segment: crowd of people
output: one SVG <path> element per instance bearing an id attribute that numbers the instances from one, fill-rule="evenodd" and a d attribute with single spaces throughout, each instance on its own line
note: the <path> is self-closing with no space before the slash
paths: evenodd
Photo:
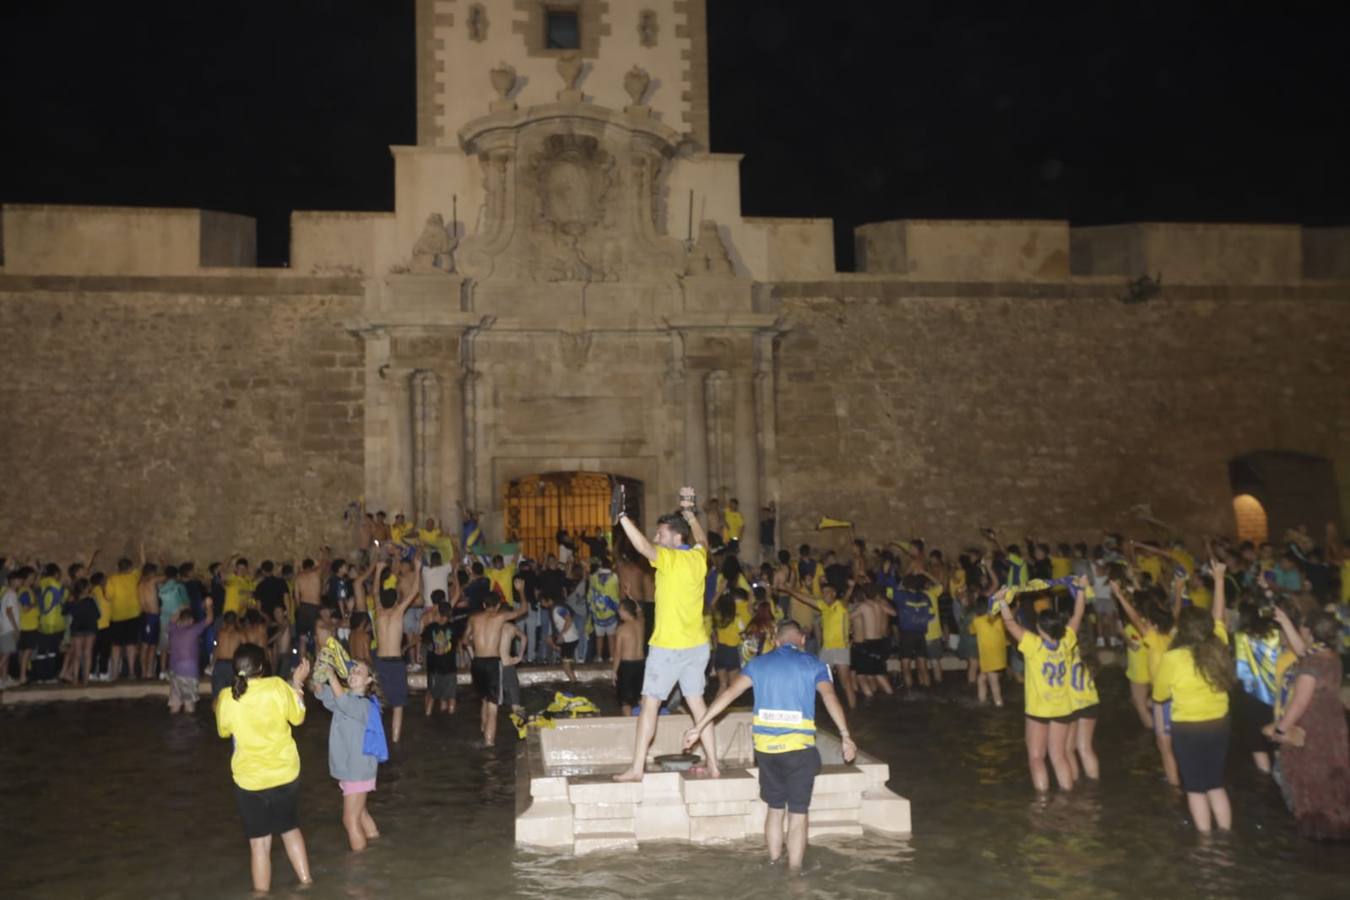
<path id="1" fill-rule="evenodd" d="M 1197 558 L 1181 539 L 1152 544 L 1106 533 L 1093 545 L 1004 540 L 990 528 L 952 557 L 919 539 L 873 546 L 856 539 L 844 551 L 776 550 L 761 533 L 762 565 L 751 565 L 734 499 L 723 513 L 711 502 L 698 517 L 689 491 L 649 538 L 621 511 L 612 528 L 580 545 L 560 532 L 557 550 L 540 561 L 521 558 L 512 545 L 487 549 L 471 512 L 454 538 L 430 520 L 421 529 L 367 515 L 349 558 L 323 548 L 316 559 L 215 562 L 200 575 L 194 562 L 119 558 L 109 574 L 98 570 L 96 553 L 71 563 L 6 558 L 0 566 L 0 677 L 7 688 L 40 682 L 167 680 L 171 713 L 194 711 L 202 674 L 210 675 L 220 735 L 234 738 L 233 772 L 253 859 L 255 887 L 270 883 L 270 836 L 279 833 L 300 880 L 308 880 L 308 862 L 294 813 L 298 759 L 288 729 L 303 722 L 306 687 L 331 711 L 330 770 L 344 792 L 342 820 L 354 850 L 379 836 L 365 802 L 387 748 L 381 713 L 390 712 L 390 742 L 400 741 L 410 672 L 426 672 L 425 715 L 456 712 L 459 672 L 467 670 L 481 702 L 479 724 L 487 747 L 497 740 L 499 708 L 521 709 L 518 665 L 562 665 L 565 681 L 588 661 L 608 668 L 622 712 L 639 716 L 632 767 L 616 778 L 641 780 L 658 713 L 683 701 L 696 723 L 686 740 L 704 747 L 702 775 L 719 776 L 711 722 L 734 698 L 753 690 L 756 750 L 766 802 L 786 815 L 789 863 L 800 865 L 812 766 L 779 755 L 814 749 L 814 697 L 820 694 L 852 754 L 845 716 L 859 698 L 933 689 L 955 674 L 979 703 L 1003 707 L 1021 686 L 1030 779 L 1039 793 L 1101 776 L 1093 737 L 1100 703 L 1095 680 L 1106 651 L 1123 658 L 1130 700 L 1142 727 L 1153 733 L 1164 778 L 1183 791 L 1196 829 L 1231 828 L 1234 815 L 1223 782 L 1230 741 L 1276 781 L 1306 837 L 1350 839 L 1350 751 L 1340 691 L 1350 639 L 1350 546 L 1329 527 L 1323 542 L 1294 531 L 1283 545 L 1207 539 Z M 313 659 L 332 645 L 351 658 L 341 678 L 330 667 L 309 680 Z M 718 684 L 717 700 L 704 698 L 709 676 Z"/>

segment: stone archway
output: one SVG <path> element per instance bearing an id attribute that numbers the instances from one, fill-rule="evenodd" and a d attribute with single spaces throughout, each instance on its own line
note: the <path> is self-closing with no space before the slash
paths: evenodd
<path id="1" fill-rule="evenodd" d="M 626 487 L 627 512 L 641 522 L 643 493 L 643 483 L 635 479 L 595 472 L 575 471 L 532 474 L 508 480 L 503 486 L 503 530 L 506 541 L 519 543 L 521 554 L 538 560 L 556 551 L 558 531 L 566 529 L 573 538 L 583 535 L 592 538 L 605 537 L 612 526 L 610 519 L 611 487 L 616 480 Z M 592 548 L 582 540 L 578 542 L 578 552 L 583 559 L 591 556 Z"/>
<path id="2" fill-rule="evenodd" d="M 1340 526 L 1343 522 L 1336 472 L 1331 460 L 1315 455 L 1286 451 L 1262 450 L 1237 457 L 1229 461 L 1229 479 L 1234 497 L 1249 496 L 1265 511 L 1268 538 L 1276 542 L 1290 529 L 1303 525 L 1319 535 L 1324 524 L 1330 520 Z"/>

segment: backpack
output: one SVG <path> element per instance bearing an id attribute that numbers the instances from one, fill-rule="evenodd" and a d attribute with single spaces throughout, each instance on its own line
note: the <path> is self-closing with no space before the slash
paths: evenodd
<path id="1" fill-rule="evenodd" d="M 929 598 L 925 594 L 907 591 L 897 592 L 895 596 L 899 629 L 903 632 L 925 632 L 932 617 L 932 612 Z"/>

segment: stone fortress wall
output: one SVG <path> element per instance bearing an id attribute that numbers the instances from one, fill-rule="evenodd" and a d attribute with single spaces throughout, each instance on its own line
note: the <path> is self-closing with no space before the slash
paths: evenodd
<path id="1" fill-rule="evenodd" d="M 778 321 L 771 410 L 759 410 L 760 494 L 780 501 L 785 541 L 820 540 L 811 530 L 820 514 L 851 518 L 871 538 L 921 534 L 949 545 L 970 539 L 977 525 L 1086 537 L 1102 525 L 1137 529 L 1136 506 L 1194 533 L 1232 529 L 1227 460 L 1253 450 L 1287 450 L 1331 459 L 1341 482 L 1323 510 L 1343 510 L 1350 457 L 1350 281 L 1339 280 L 1344 232 L 1265 226 L 1138 225 L 1074 230 L 1061 223 L 891 222 L 859 228 L 867 272 L 754 285 L 753 312 Z M 64 555 L 91 540 L 108 553 L 124 553 L 132 535 L 175 553 L 296 552 L 343 540 L 341 509 L 389 476 L 365 434 L 396 428 L 398 403 L 366 390 L 371 360 L 356 332 L 371 291 L 358 279 L 189 263 L 200 236 L 145 267 L 176 274 L 128 274 L 81 252 L 81 240 L 94 233 L 102 259 L 133 260 L 144 254 L 145 227 L 110 230 L 88 220 L 127 212 L 5 206 L 0 318 L 8 349 L 0 361 L 7 426 L 0 453 L 6 549 Z M 477 415 L 483 462 L 451 488 L 488 506 L 505 478 L 574 466 L 631 475 L 663 494 L 690 474 L 682 454 L 690 437 L 671 411 L 668 338 L 635 332 L 496 335 L 480 349 Z M 158 247 L 176 224 L 208 221 L 193 210 L 135 211 Z M 712 338 L 707 348 L 684 348 L 695 372 L 733 368 L 701 353 L 753 356 L 753 343 L 727 346 Z M 420 330 L 402 339 L 406 354 L 458 358 Z M 713 455 L 701 483 L 724 481 L 738 492 L 736 460 Z M 1134 278 L 1162 273 L 1161 292 L 1142 302 L 1125 302 Z M 32 258 L 37 246 L 68 248 L 65 254 Z"/>

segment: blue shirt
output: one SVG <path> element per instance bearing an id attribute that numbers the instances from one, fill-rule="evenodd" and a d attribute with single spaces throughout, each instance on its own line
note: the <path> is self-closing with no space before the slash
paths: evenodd
<path id="1" fill-rule="evenodd" d="M 764 753 L 783 753 L 812 747 L 815 743 L 815 725 L 816 687 L 819 683 L 831 681 L 829 669 L 823 662 L 791 645 L 783 645 L 771 652 L 754 658 L 742 670 L 742 674 L 750 679 L 754 687 L 753 745 L 756 751 Z"/>

